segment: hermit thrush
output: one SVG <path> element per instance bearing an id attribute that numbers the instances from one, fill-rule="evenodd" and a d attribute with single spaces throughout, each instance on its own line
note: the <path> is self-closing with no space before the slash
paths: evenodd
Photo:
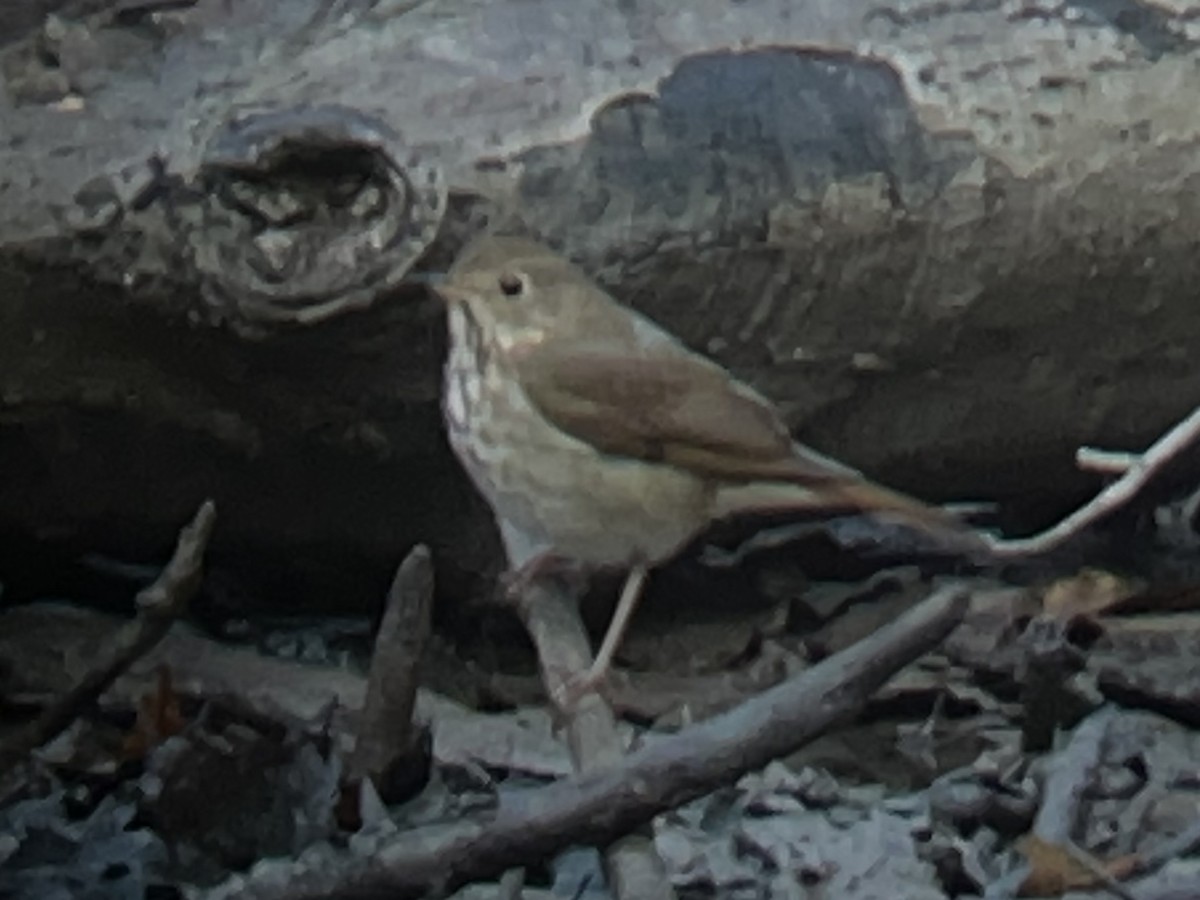
<path id="1" fill-rule="evenodd" d="M 539 243 L 522 238 L 485 236 L 467 247 L 437 289 L 449 306 L 450 351 L 445 368 L 443 408 L 452 447 L 495 514 L 512 569 L 528 574 L 552 559 L 597 567 L 621 567 L 630 573 L 588 681 L 593 683 L 606 671 L 642 588 L 648 567 L 669 559 L 713 520 L 739 512 L 788 510 L 891 513 L 924 528 L 963 530 L 947 513 L 865 481 L 861 474 L 795 443 L 768 401 L 715 363 L 695 353 L 644 316 L 620 304 L 570 262 Z"/>

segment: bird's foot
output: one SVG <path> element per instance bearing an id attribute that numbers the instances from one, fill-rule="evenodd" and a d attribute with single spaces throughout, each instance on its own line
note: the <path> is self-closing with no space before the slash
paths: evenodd
<path id="1" fill-rule="evenodd" d="M 606 701 L 610 700 L 608 695 L 610 667 L 593 664 L 587 671 L 575 674 L 563 681 L 553 692 L 551 699 L 554 708 L 564 713 L 573 712 L 584 698 L 592 694 Z"/>
<path id="2" fill-rule="evenodd" d="M 631 569 L 625 580 L 618 603 L 595 658 L 586 672 L 569 678 L 555 693 L 554 702 L 558 709 L 569 709 L 589 693 L 595 693 L 608 701 L 603 691 L 617 651 L 624 637 L 633 614 L 640 600 L 649 572 L 647 566 L 639 564 Z"/>
<path id="3" fill-rule="evenodd" d="M 518 568 L 501 575 L 499 581 L 503 596 L 509 602 L 519 602 L 535 581 L 545 578 L 557 576 L 573 579 L 577 579 L 586 575 L 586 568 L 575 560 L 547 551 L 534 556 Z"/>

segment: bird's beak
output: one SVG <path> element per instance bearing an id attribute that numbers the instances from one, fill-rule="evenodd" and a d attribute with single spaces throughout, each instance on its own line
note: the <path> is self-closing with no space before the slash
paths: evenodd
<path id="1" fill-rule="evenodd" d="M 458 286 L 448 283 L 434 286 L 433 290 L 448 304 L 465 304 L 471 296 L 470 292 Z"/>

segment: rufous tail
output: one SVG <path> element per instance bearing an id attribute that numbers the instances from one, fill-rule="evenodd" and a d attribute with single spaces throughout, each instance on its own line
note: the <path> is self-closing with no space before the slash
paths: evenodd
<path id="1" fill-rule="evenodd" d="M 967 538 L 970 544 L 984 545 L 984 539 L 967 524 L 945 510 L 864 480 L 832 480 L 823 484 L 808 486 L 779 482 L 755 482 L 747 484 L 723 486 L 718 492 L 715 504 L 717 518 L 739 514 L 802 512 L 819 513 L 864 513 L 940 534 Z"/>

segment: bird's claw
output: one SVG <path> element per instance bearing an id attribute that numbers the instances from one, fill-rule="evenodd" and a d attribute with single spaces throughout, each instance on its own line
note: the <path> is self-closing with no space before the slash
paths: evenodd
<path id="1" fill-rule="evenodd" d="M 565 680 L 554 689 L 551 698 L 553 706 L 558 710 L 565 713 L 573 712 L 584 698 L 590 694 L 594 694 L 599 698 L 608 701 L 609 673 L 606 668 L 602 670 L 593 667 L 587 671 L 575 674 Z"/>
<path id="2" fill-rule="evenodd" d="M 510 603 L 518 603 L 537 580 L 550 577 L 580 578 L 586 573 L 585 567 L 575 561 L 550 553 L 546 553 L 533 558 L 519 568 L 502 573 L 497 580 L 504 599 Z"/>

